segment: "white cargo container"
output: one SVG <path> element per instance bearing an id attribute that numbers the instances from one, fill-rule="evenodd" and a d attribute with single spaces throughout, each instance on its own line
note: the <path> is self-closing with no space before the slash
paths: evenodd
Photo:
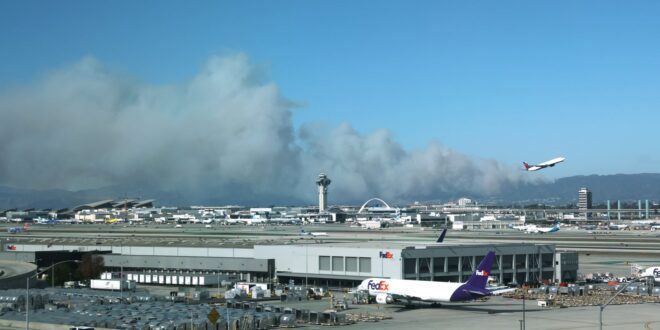
<path id="1" fill-rule="evenodd" d="M 185 276 L 185 285 L 191 285 L 191 277 L 189 276 Z"/>
<path id="2" fill-rule="evenodd" d="M 198 278 L 197 276 L 193 276 L 192 279 L 192 285 L 198 285 Z"/>
<path id="3" fill-rule="evenodd" d="M 165 282 L 165 276 L 163 275 L 158 275 L 158 283 L 160 284 L 164 284 Z"/>
<path id="4" fill-rule="evenodd" d="M 165 284 L 172 284 L 172 276 L 168 275 L 166 276 L 165 277 Z"/>
<path id="5" fill-rule="evenodd" d="M 135 287 L 133 282 L 126 281 L 122 281 L 118 279 L 94 279 L 90 281 L 90 289 L 107 290 L 131 290 Z"/>
<path id="6" fill-rule="evenodd" d="M 463 230 L 464 228 L 464 222 L 462 221 L 454 221 L 452 224 L 452 229 L 455 230 Z"/>
<path id="7" fill-rule="evenodd" d="M 178 276 L 178 285 L 183 285 L 184 283 L 184 276 Z"/>
<path id="8" fill-rule="evenodd" d="M 141 283 L 145 283 L 145 275 L 143 274 L 139 274 L 139 281 L 137 282 Z"/>

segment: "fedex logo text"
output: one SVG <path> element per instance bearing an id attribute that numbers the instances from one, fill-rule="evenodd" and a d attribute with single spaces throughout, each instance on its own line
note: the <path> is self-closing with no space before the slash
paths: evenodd
<path id="1" fill-rule="evenodd" d="M 380 251 L 379 254 L 380 258 L 391 259 L 393 258 L 393 253 L 389 251 L 384 251 L 386 252 Z"/>
<path id="2" fill-rule="evenodd" d="M 477 270 L 475 273 L 477 276 L 488 277 L 489 275 L 490 274 L 486 271 L 481 271 Z"/>
<path id="3" fill-rule="evenodd" d="M 389 290 L 389 284 L 386 282 L 388 281 L 383 280 L 376 282 L 372 280 L 371 279 L 368 283 L 368 287 L 370 290 L 387 291 Z"/>

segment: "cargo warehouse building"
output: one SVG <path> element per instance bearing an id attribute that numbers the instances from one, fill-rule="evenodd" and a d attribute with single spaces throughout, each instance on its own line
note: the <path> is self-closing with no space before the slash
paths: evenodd
<path id="1" fill-rule="evenodd" d="M 291 280 L 298 284 L 322 285 L 332 287 L 354 287 L 365 278 L 376 277 L 441 281 L 465 281 L 488 251 L 496 251 L 496 258 L 490 274 L 501 284 L 518 283 L 535 283 L 547 281 L 576 281 L 578 265 L 577 254 L 572 252 L 557 253 L 553 244 L 448 244 L 413 246 L 409 244 L 368 242 L 362 243 L 309 243 L 295 244 L 212 247 L 188 246 L 127 246 L 19 244 L 13 242 L 11 251 L 4 250 L 0 255 L 0 259 L 38 262 L 48 259 L 48 253 L 57 253 L 60 258 L 62 253 L 93 252 L 103 256 L 106 271 L 118 273 L 121 269 L 126 276 L 140 283 L 201 286 L 215 285 L 222 280 L 238 279 L 255 282 L 269 282 L 275 279 L 283 284 Z M 195 276 L 204 280 L 192 280 Z M 190 281 L 185 281 L 186 276 L 190 277 Z"/>

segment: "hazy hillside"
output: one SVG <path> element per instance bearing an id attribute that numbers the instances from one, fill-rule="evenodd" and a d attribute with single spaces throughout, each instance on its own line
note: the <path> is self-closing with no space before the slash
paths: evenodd
<path id="1" fill-rule="evenodd" d="M 496 198 L 509 202 L 533 202 L 564 203 L 577 202 L 578 190 L 582 187 L 586 187 L 592 191 L 592 198 L 595 203 L 607 200 L 660 200 L 660 174 L 654 173 L 652 174 L 628 174 L 606 175 L 572 176 L 558 179 L 553 182 L 544 184 L 522 186 L 505 192 Z"/>
<path id="2" fill-rule="evenodd" d="M 587 187 L 592 191 L 594 203 L 598 203 L 607 200 L 660 200 L 660 173 L 651 174 L 628 174 L 575 176 L 562 178 L 549 183 L 513 187 L 493 196 L 469 196 L 481 202 L 488 202 L 497 204 L 518 203 L 540 203 L 553 204 L 576 203 L 579 187 Z M 222 200 L 215 196 L 209 195 L 199 196 L 181 192 L 149 191 L 142 187 L 112 187 L 74 192 L 62 190 L 35 190 L 0 187 L 0 209 L 15 208 L 23 209 L 31 207 L 38 208 L 64 208 L 104 199 L 134 198 L 157 199 L 157 204 L 179 206 L 197 204 L 215 205 L 236 204 L 259 206 L 276 205 L 303 205 L 315 202 L 290 200 L 282 196 L 260 196 L 258 200 Z M 464 196 L 462 192 L 454 192 L 441 196 L 437 196 L 435 200 L 444 201 Z M 332 186 L 329 190 L 330 203 L 349 203 L 358 204 L 364 201 L 338 201 L 338 196 L 332 196 Z M 414 196 L 409 200 L 402 203 L 413 202 Z M 310 194 L 315 197 L 314 190 L 310 190 Z"/>

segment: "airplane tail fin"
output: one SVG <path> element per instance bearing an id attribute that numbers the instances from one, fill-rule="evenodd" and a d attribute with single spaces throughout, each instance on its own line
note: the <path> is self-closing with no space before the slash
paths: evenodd
<path id="1" fill-rule="evenodd" d="M 523 162 L 524 167 L 526 170 L 529 169 L 530 166 L 529 165 L 527 162 Z"/>
<path id="2" fill-rule="evenodd" d="M 471 289 L 482 290 L 486 287 L 491 270 L 492 265 L 495 258 L 495 251 L 489 251 L 465 284 Z"/>
<path id="3" fill-rule="evenodd" d="M 444 239 L 445 235 L 447 231 L 447 228 L 445 228 L 441 233 L 436 242 L 437 243 L 442 243 Z"/>

